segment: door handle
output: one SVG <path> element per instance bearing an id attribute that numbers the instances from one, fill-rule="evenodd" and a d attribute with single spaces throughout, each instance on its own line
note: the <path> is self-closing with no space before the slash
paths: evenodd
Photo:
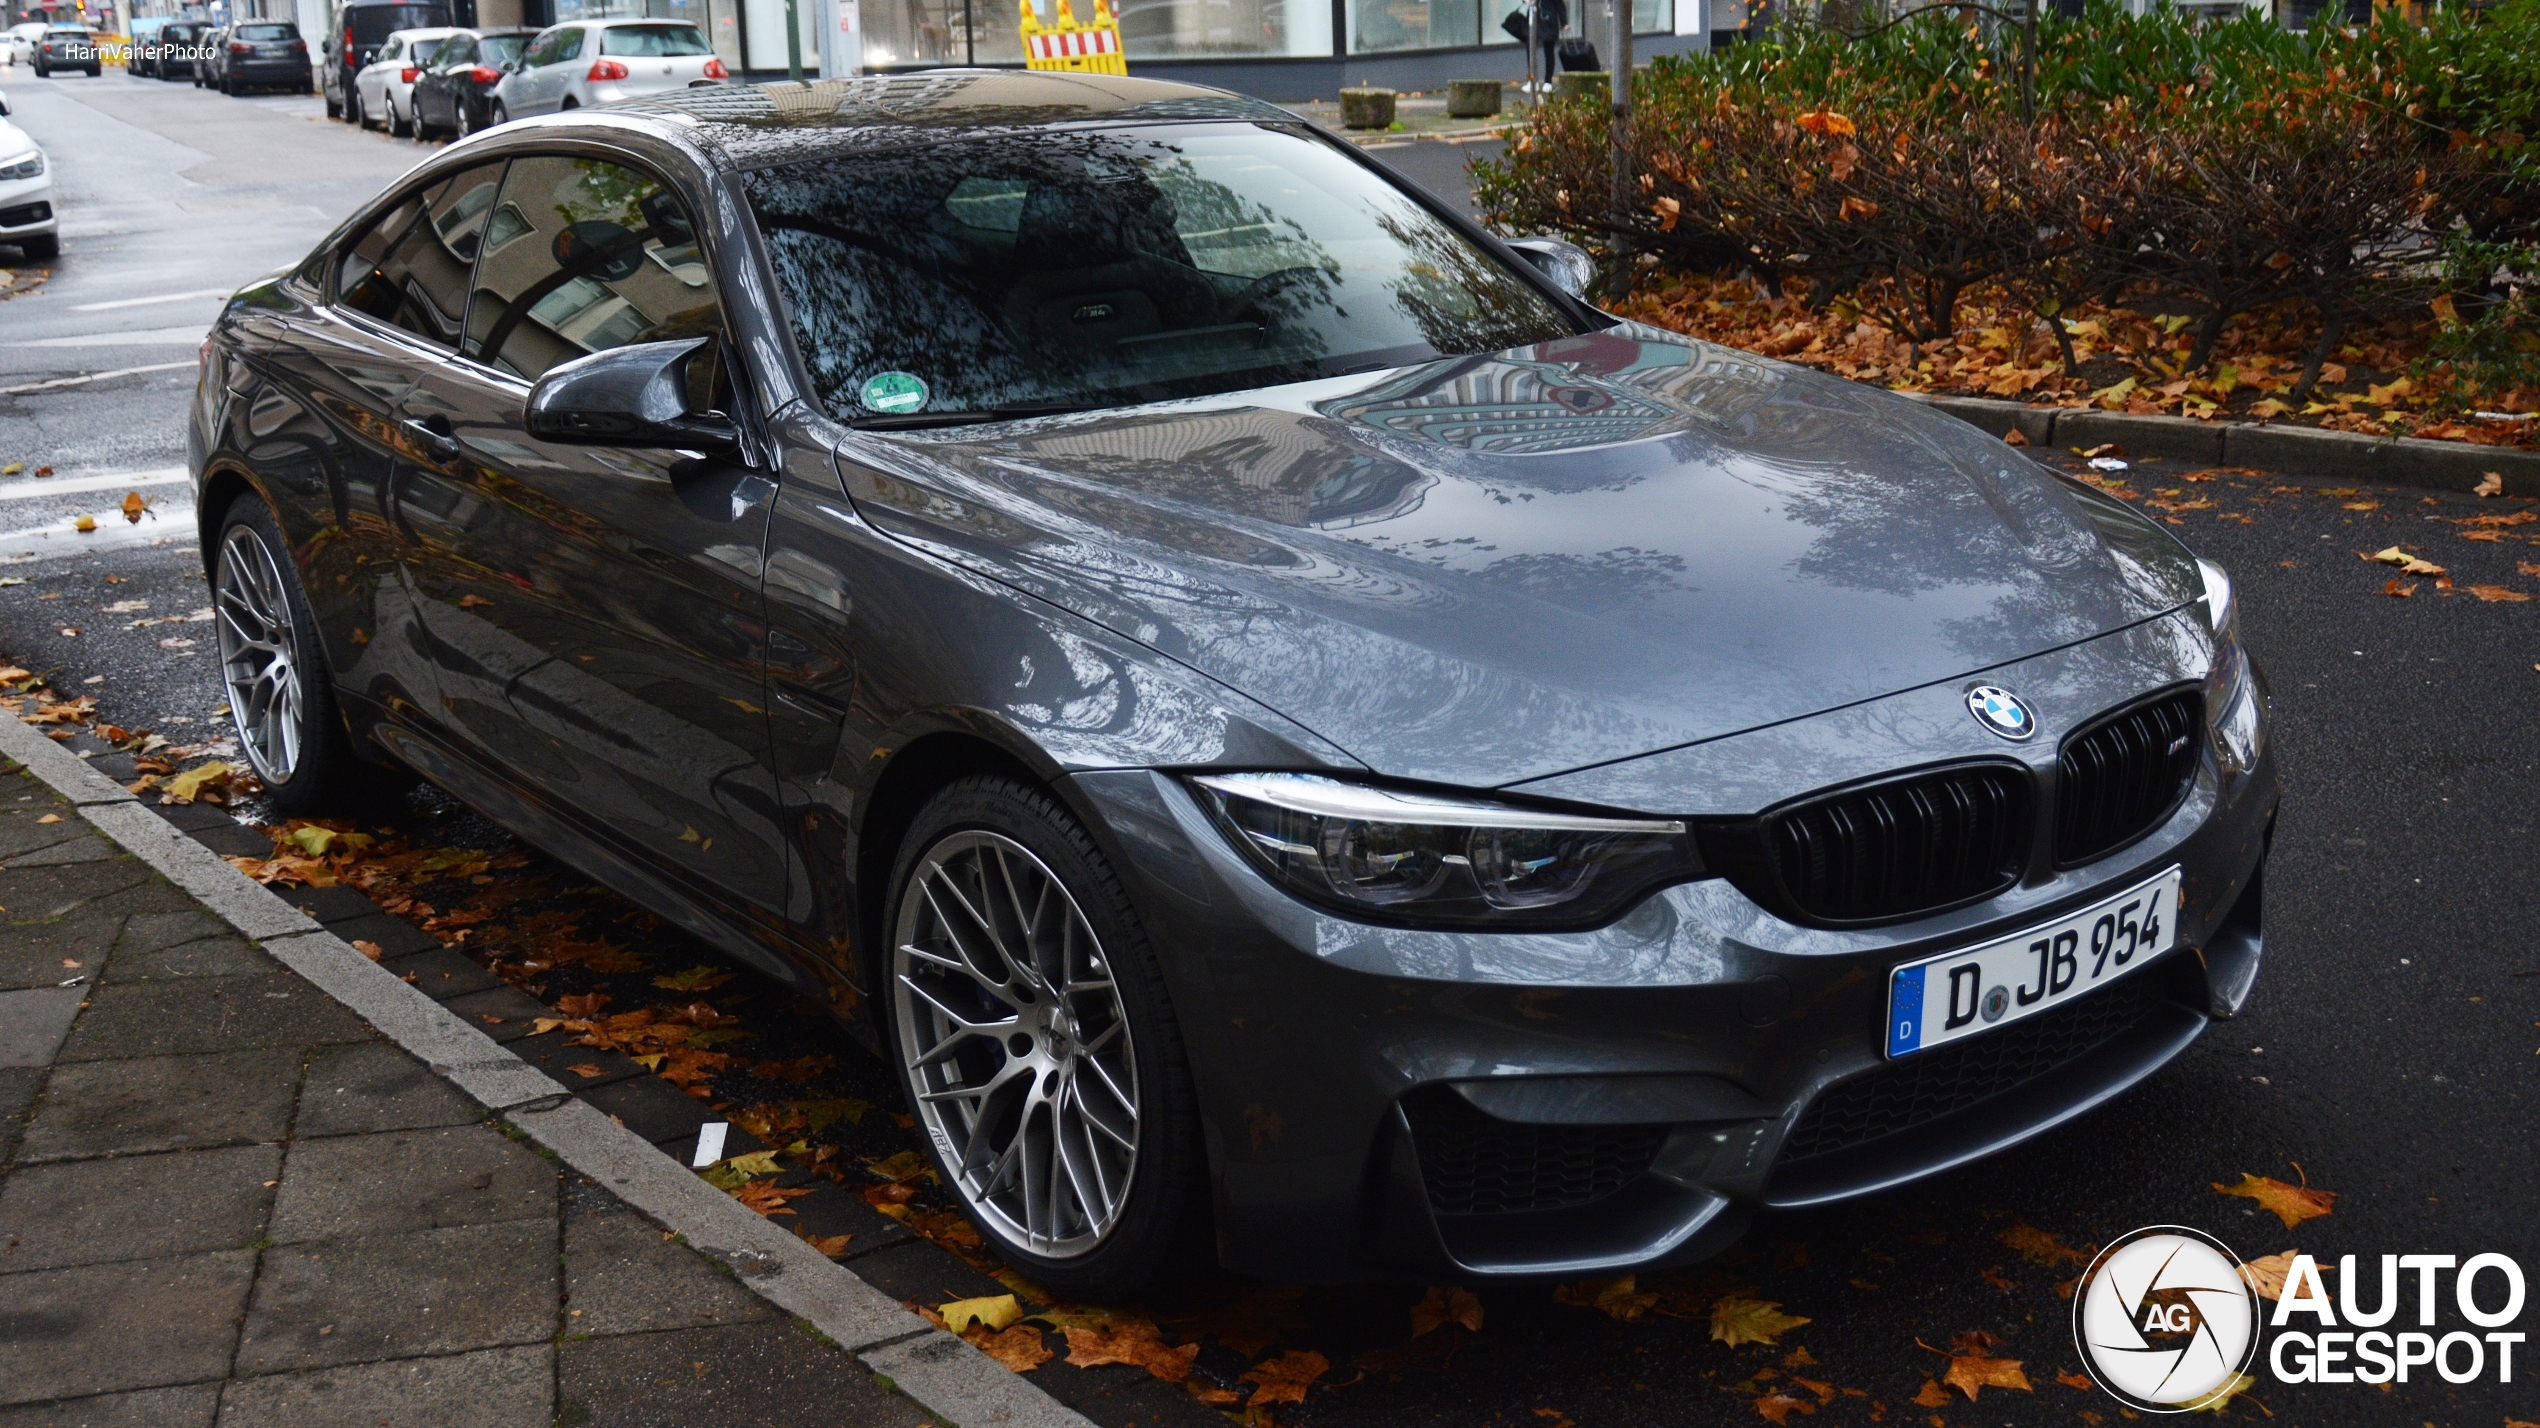
<path id="1" fill-rule="evenodd" d="M 452 433 L 446 430 L 447 419 L 437 418 L 407 419 L 401 424 L 405 431 L 420 442 L 425 452 L 434 459 L 443 462 L 455 462 L 461 454 L 461 444 Z"/>

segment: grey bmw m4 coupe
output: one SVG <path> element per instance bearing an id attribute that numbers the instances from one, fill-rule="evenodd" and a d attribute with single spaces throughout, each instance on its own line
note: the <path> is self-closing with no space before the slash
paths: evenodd
<path id="1" fill-rule="evenodd" d="M 413 770 L 648 908 L 835 1010 L 841 1032 L 888 1059 L 940 1171 L 997 1254 L 1063 1293 L 1127 1294 L 1210 1261 L 1281 1280 L 1628 1272 L 1714 1255 L 1761 1213 L 1866 1195 L 1967 1163 L 2081 1115 L 2153 1073 L 2248 996 L 2262 952 L 2262 875 L 2277 799 L 2262 673 L 2241 646 L 2231 580 L 2125 506 L 1911 400 L 1614 319 L 1584 302 L 1585 257 L 1557 240 L 1500 241 L 1284 111 L 1216 92 L 1122 77 L 948 71 L 682 93 L 508 126 L 445 148 L 358 211 L 299 265 L 239 292 L 206 342 L 190 451 L 237 737 L 280 806 L 314 810 L 380 764 Z"/>

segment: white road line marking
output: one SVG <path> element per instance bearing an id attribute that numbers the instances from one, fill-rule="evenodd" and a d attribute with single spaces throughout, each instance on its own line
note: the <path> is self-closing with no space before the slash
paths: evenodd
<path id="1" fill-rule="evenodd" d="M 186 468 L 175 467 L 65 479 L 41 478 L 0 483 L 0 500 L 22 499 L 74 494 L 113 489 L 188 482 L 190 474 Z"/>
<path id="2" fill-rule="evenodd" d="M 77 305 L 69 309 L 75 312 L 93 312 L 191 300 L 227 297 L 230 289 L 204 289 L 172 294 L 116 300 Z"/>
<path id="3" fill-rule="evenodd" d="M 198 345 L 207 333 L 209 324 L 198 327 L 173 327 L 47 338 L 20 343 L 24 348 L 58 348 L 103 346 Z"/>
<path id="4" fill-rule="evenodd" d="M 199 360 L 147 365 L 79 375 L 8 387 L 0 387 L 0 396 L 16 395 L 62 388 L 125 376 L 200 366 Z"/>

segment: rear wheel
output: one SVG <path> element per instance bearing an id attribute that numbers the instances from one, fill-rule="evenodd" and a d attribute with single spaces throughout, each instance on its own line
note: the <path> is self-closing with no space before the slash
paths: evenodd
<path id="1" fill-rule="evenodd" d="M 371 128 L 371 121 L 359 90 L 355 89 L 347 94 L 346 101 L 346 121 L 359 129 Z"/>
<path id="2" fill-rule="evenodd" d="M 464 139 L 475 131 L 471 119 L 471 109 L 463 98 L 454 101 L 454 131 L 457 138 Z"/>
<path id="3" fill-rule="evenodd" d="M 418 134 L 419 126 L 411 116 L 400 113 L 392 96 L 389 105 L 389 133 L 391 137 L 410 137 Z"/>
<path id="4" fill-rule="evenodd" d="M 239 745 L 275 803 L 287 813 L 310 813 L 372 781 L 354 755 L 334 697 L 331 675 L 289 546 L 263 502 L 243 495 L 225 510 L 214 549 L 212 591 L 222 676 Z"/>
<path id="5" fill-rule="evenodd" d="M 511 121 L 506 104 L 498 100 L 493 105 L 490 112 L 490 122 L 489 127 L 499 127 Z"/>
<path id="6" fill-rule="evenodd" d="M 59 238 L 55 233 L 16 240 L 25 257 L 30 260 L 51 260 L 59 256 Z"/>
<path id="7" fill-rule="evenodd" d="M 981 776 L 954 783 L 925 804 L 904 843 L 894 881 L 888 1003 L 905 1086 L 943 1178 L 1000 1257 L 1061 1294 L 1102 1302 L 1138 1295 L 1206 1262 L 1205 1160 L 1189 1073 L 1159 966 L 1125 892 L 1088 835 L 1050 794 L 1007 778 Z"/>

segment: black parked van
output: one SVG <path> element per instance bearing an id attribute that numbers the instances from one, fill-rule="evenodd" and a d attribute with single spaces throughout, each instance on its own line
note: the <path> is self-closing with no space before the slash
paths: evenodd
<path id="1" fill-rule="evenodd" d="M 346 97 L 352 92 L 354 74 L 377 57 L 378 50 L 390 34 L 400 30 L 474 24 L 475 0 L 350 0 L 338 6 L 322 46 L 321 81 L 328 117 L 347 118 Z"/>

